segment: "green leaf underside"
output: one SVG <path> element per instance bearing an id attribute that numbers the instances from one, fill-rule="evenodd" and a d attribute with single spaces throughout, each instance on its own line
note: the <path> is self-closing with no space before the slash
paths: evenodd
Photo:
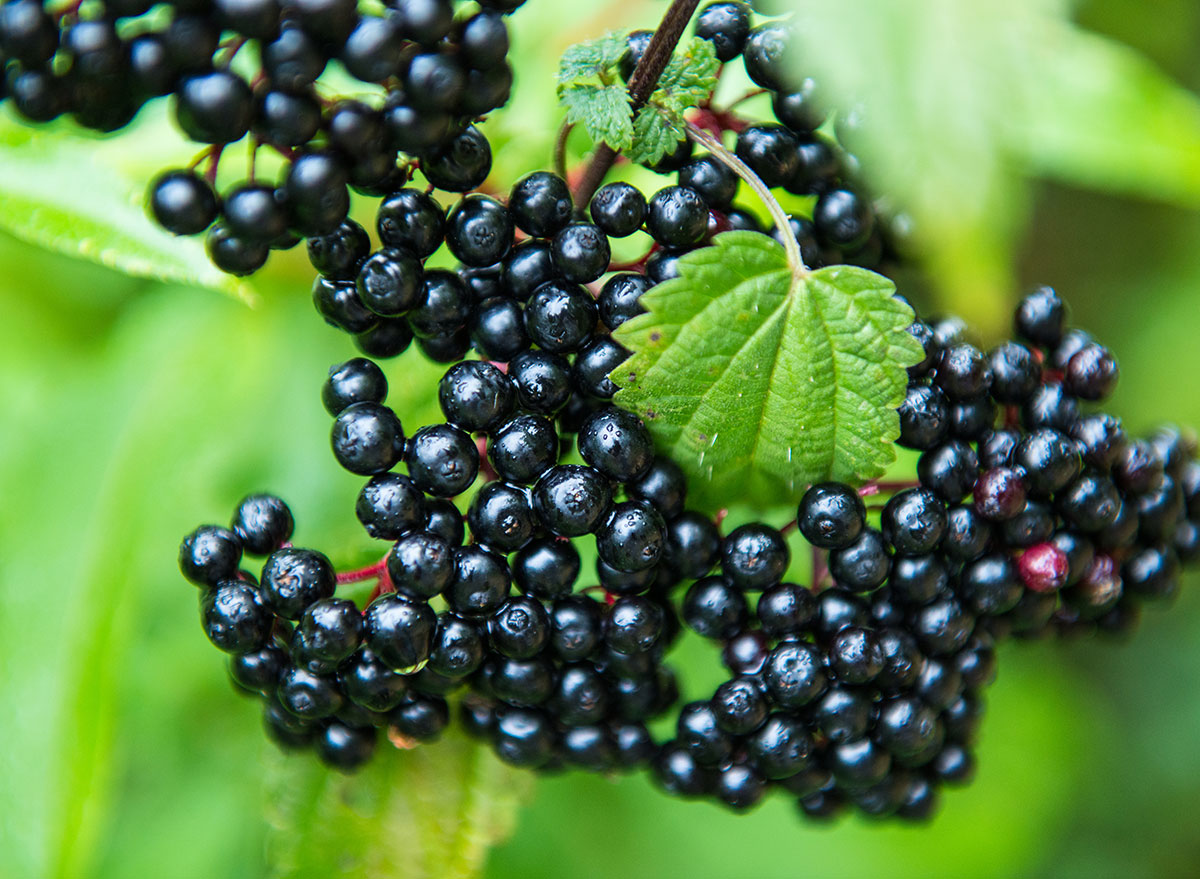
<path id="1" fill-rule="evenodd" d="M 656 164 L 665 156 L 674 152 L 678 144 L 686 138 L 686 130 L 682 113 L 678 113 L 654 103 L 649 103 L 639 111 L 633 122 L 632 129 L 632 143 L 625 150 L 630 161 L 650 165 Z"/>
<path id="2" fill-rule="evenodd" d="M 56 131 L 31 133 L 6 120 L 0 120 L 0 229 L 16 237 L 54 251 L 90 260 L 130 275 L 212 288 L 249 300 L 254 299 L 250 286 L 214 267 L 206 255 L 202 238 L 176 238 L 152 223 L 141 204 L 146 179 L 135 180 L 102 159 L 96 140 Z"/>
<path id="3" fill-rule="evenodd" d="M 598 38 L 574 44 L 568 47 L 561 56 L 557 78 L 560 87 L 581 83 L 594 78 L 599 78 L 603 81 L 619 80 L 618 69 L 620 60 L 626 49 L 627 43 L 627 32 L 612 32 Z"/>
<path id="4" fill-rule="evenodd" d="M 717 77 L 720 65 L 713 42 L 699 37 L 693 37 L 690 43 L 681 51 L 677 51 L 670 60 L 661 77 L 651 98 L 651 102 L 678 107 L 682 110 L 696 105 L 705 100 L 717 85 Z"/>
<path id="5" fill-rule="evenodd" d="M 894 459 L 899 426 L 896 408 L 903 400 L 907 367 L 921 359 L 920 347 L 905 330 L 914 318 L 910 308 L 892 295 L 895 287 L 888 279 L 864 269 L 835 265 L 793 279 L 781 245 L 761 234 L 737 231 L 716 236 L 713 246 L 696 250 L 680 259 L 680 277 L 654 287 L 641 300 L 647 312 L 620 326 L 613 336 L 635 353 L 611 375 L 620 388 L 615 401 L 642 416 L 662 450 L 674 457 L 696 480 L 696 494 L 718 503 L 734 489 L 757 505 L 790 502 L 810 483 L 827 479 L 858 482 L 879 476 Z"/>
<path id="6" fill-rule="evenodd" d="M 560 100 L 566 108 L 568 121 L 583 125 L 589 136 L 594 142 L 603 142 L 617 150 L 627 149 L 633 141 L 634 131 L 627 91 L 623 85 L 608 85 L 575 84 L 559 89 Z"/>

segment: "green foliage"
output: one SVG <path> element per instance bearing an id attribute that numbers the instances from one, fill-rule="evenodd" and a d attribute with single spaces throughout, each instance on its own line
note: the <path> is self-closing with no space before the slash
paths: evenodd
<path id="1" fill-rule="evenodd" d="M 511 833 L 518 801 L 531 784 L 527 774 L 501 764 L 486 747 L 453 734 L 433 745 L 403 752 L 383 742 L 368 768 L 349 778 L 320 766 L 308 755 L 272 759 L 268 781 L 269 859 L 275 876 L 299 879 L 351 875 L 365 879 L 456 879 L 478 875 L 490 845 Z"/>
<path id="2" fill-rule="evenodd" d="M 946 0 L 875 0 L 847 5 L 836 0 L 818 0 L 802 5 L 797 73 L 816 77 L 836 108 L 860 107 L 861 125 L 850 142 L 875 187 L 911 214 L 922 251 L 944 298 L 967 317 L 991 330 L 1003 326 L 1008 298 L 1014 293 L 1013 255 L 1030 207 L 1029 175 L 1045 175 L 1069 183 L 1150 196 L 1189 206 L 1200 205 L 1200 101 L 1127 46 L 1084 30 L 1067 20 L 1072 5 L 1058 0 L 981 0 L 967 4 Z"/>
<path id="3" fill-rule="evenodd" d="M 567 111 L 567 121 L 583 125 L 592 140 L 626 152 L 632 161 L 652 165 L 669 153 L 686 137 L 684 113 L 706 99 L 716 85 L 719 66 L 711 41 L 695 38 L 674 54 L 645 106 L 634 114 L 625 85 L 618 74 L 618 65 L 625 46 L 624 34 L 609 34 L 604 37 L 571 46 L 563 55 L 558 74 L 558 96 Z"/>
<path id="4" fill-rule="evenodd" d="M 113 146 L 116 141 L 102 142 L 72 134 L 62 128 L 34 132 L 2 116 L 0 126 L 0 228 L 17 237 L 59 252 L 92 260 L 131 275 L 164 281 L 209 287 L 247 299 L 251 298 L 251 286 L 217 270 L 207 258 L 201 237 L 177 239 L 157 226 L 146 214 L 142 205 L 143 193 L 157 166 L 143 160 L 130 166 Z"/>
<path id="5" fill-rule="evenodd" d="M 696 250 L 680 258 L 680 276 L 653 288 L 641 299 L 647 312 L 620 326 L 614 336 L 634 354 L 611 375 L 620 388 L 615 401 L 643 417 L 659 445 L 693 476 L 692 494 L 723 506 L 732 495 L 761 506 L 793 501 L 808 484 L 825 479 L 858 482 L 879 476 L 894 459 L 899 426 L 895 408 L 902 401 L 907 380 L 906 367 L 921 359 L 920 347 L 905 330 L 914 318 L 910 308 L 892 296 L 895 286 L 884 277 L 859 268 L 839 266 L 793 275 L 780 244 L 758 233 L 730 232 L 716 236 L 714 246 Z"/>

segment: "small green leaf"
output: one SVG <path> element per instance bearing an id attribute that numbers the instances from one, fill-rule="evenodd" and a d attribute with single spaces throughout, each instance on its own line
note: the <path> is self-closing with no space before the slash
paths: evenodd
<path id="1" fill-rule="evenodd" d="M 622 150 L 629 147 L 634 137 L 634 125 L 631 119 L 632 113 L 625 85 L 608 85 L 576 84 L 559 88 L 560 101 L 566 106 L 568 122 L 582 124 L 593 141 L 606 143 L 615 150 Z"/>
<path id="2" fill-rule="evenodd" d="M 695 106 L 708 98 L 716 86 L 720 64 L 712 41 L 695 37 L 683 50 L 677 50 L 666 67 L 650 100 L 680 108 L 680 112 Z"/>
<path id="3" fill-rule="evenodd" d="M 641 299 L 648 312 L 621 326 L 613 335 L 634 354 L 611 375 L 620 388 L 615 401 L 643 418 L 661 448 L 695 477 L 694 492 L 711 503 L 724 504 L 732 490 L 756 505 L 790 502 L 810 483 L 826 479 L 857 482 L 879 476 L 894 459 L 899 426 L 896 408 L 904 398 L 907 367 L 921 359 L 921 349 L 906 331 L 914 316 L 908 306 L 893 296 L 894 286 L 888 279 L 863 269 L 839 265 L 793 276 L 780 245 L 765 235 L 732 231 L 715 237 L 714 244 L 681 257 L 679 277 L 654 287 Z"/>
<path id="4" fill-rule="evenodd" d="M 350 778 L 324 768 L 308 754 L 276 757 L 270 768 L 268 800 L 271 829 L 267 854 L 273 876 L 295 879 L 351 875 L 365 879 L 463 879 L 479 875 L 489 847 L 512 832 L 517 805 L 530 784 L 528 776 L 501 763 L 484 747 L 453 733 L 435 744 L 401 752 L 382 738 L 372 762 Z"/>
<path id="5" fill-rule="evenodd" d="M 619 81 L 618 69 L 620 60 L 627 47 L 627 39 L 626 32 L 611 32 L 601 37 L 571 45 L 566 49 L 561 57 L 557 77 L 560 87 L 580 83 L 594 79 L 599 79 L 606 84 Z"/>
<path id="6" fill-rule="evenodd" d="M 176 238 L 160 228 L 146 215 L 141 201 L 149 180 L 122 167 L 117 157 L 95 140 L 62 131 L 30 132 L 15 122 L 0 117 L 0 228 L 16 237 L 54 251 L 91 260 L 130 275 L 212 288 L 249 300 L 253 298 L 252 287 L 218 270 L 208 259 L 201 238 Z"/>
<path id="7" fill-rule="evenodd" d="M 648 165 L 655 165 L 666 155 L 672 153 L 680 142 L 687 138 L 682 112 L 677 112 L 672 108 L 651 102 L 639 110 L 634 120 L 632 128 L 632 143 L 626 152 L 631 161 Z"/>

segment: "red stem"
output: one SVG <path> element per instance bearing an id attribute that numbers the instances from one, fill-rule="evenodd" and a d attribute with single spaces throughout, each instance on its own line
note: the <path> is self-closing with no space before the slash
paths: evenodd
<path id="1" fill-rule="evenodd" d="M 915 480 L 906 481 L 902 480 L 896 481 L 876 481 L 865 484 L 858 491 L 859 497 L 866 497 L 882 493 L 892 493 L 917 487 L 920 484 Z"/>
<path id="2" fill-rule="evenodd" d="M 361 582 L 386 576 L 386 556 L 379 561 L 366 567 L 349 571 L 339 572 L 336 576 L 336 583 L 342 584 Z"/>

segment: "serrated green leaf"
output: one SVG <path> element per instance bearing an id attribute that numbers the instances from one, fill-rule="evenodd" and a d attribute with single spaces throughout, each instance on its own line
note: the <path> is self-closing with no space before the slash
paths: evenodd
<path id="1" fill-rule="evenodd" d="M 716 86 L 720 64 L 712 41 L 695 37 L 681 50 L 677 49 L 661 76 L 651 100 L 664 105 L 681 108 L 680 112 L 695 106 L 708 98 Z"/>
<path id="2" fill-rule="evenodd" d="M 626 151 L 629 159 L 633 162 L 654 166 L 665 156 L 673 152 L 679 143 L 686 138 L 686 128 L 681 110 L 651 102 L 639 110 L 633 122 L 632 131 L 632 142 Z"/>
<path id="3" fill-rule="evenodd" d="M 65 131 L 31 131 L 12 120 L 0 116 L 0 228 L 21 239 L 58 252 L 84 258 L 134 276 L 211 288 L 248 300 L 253 298 L 251 286 L 217 269 L 206 256 L 201 237 L 181 238 L 166 233 L 148 218 L 142 205 L 148 178 L 130 172 L 95 140 Z"/>
<path id="4" fill-rule="evenodd" d="M 401 752 L 383 739 L 371 763 L 350 778 L 323 768 L 308 755 L 276 757 L 271 763 L 268 784 L 268 818 L 272 829 L 267 854 L 274 876 L 296 879 L 351 875 L 365 879 L 460 879 L 479 875 L 489 846 L 511 833 L 518 802 L 531 783 L 527 775 L 500 763 L 486 748 L 452 733 L 436 744 Z"/>
<path id="5" fill-rule="evenodd" d="M 606 84 L 619 82 L 618 70 L 619 62 L 627 47 L 627 32 L 610 32 L 601 37 L 571 45 L 564 52 L 560 60 L 557 80 L 560 86 L 582 83 L 592 79 L 599 79 Z"/>
<path id="6" fill-rule="evenodd" d="M 627 91 L 623 85 L 601 85 L 578 84 L 560 87 L 559 95 L 562 104 L 567 108 L 567 121 L 583 125 L 592 141 L 606 143 L 615 150 L 623 150 L 631 145 L 634 135 L 634 125 Z"/>
<path id="7" fill-rule="evenodd" d="M 647 312 L 620 326 L 613 335 L 634 354 L 611 375 L 620 388 L 615 401 L 643 418 L 661 448 L 695 477 L 693 492 L 719 505 L 733 492 L 757 505 L 792 502 L 807 484 L 825 479 L 858 482 L 879 476 L 894 459 L 899 426 L 896 408 L 903 399 L 907 380 L 906 367 L 920 360 L 921 348 L 906 331 L 914 316 L 908 306 L 893 296 L 895 286 L 886 278 L 858 267 L 836 266 L 793 276 L 780 245 L 765 235 L 737 231 L 716 236 L 712 245 L 681 257 L 679 277 L 652 288 L 641 300 Z"/>

